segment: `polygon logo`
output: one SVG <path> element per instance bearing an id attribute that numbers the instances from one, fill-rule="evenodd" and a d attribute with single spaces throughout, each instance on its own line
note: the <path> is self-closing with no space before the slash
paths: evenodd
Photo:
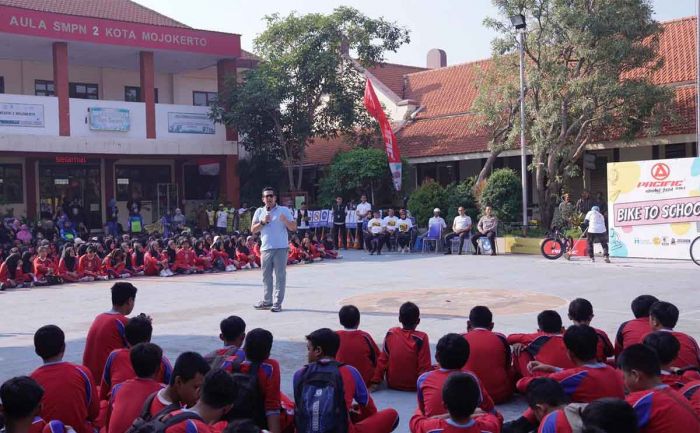
<path id="1" fill-rule="evenodd" d="M 670 169 L 668 165 L 664 163 L 657 163 L 652 166 L 651 170 L 651 174 L 653 178 L 660 181 L 664 180 L 669 177 L 670 173 Z"/>

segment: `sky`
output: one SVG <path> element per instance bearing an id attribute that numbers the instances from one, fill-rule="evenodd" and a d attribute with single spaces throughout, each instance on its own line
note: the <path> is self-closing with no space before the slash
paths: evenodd
<path id="1" fill-rule="evenodd" d="M 135 0 L 139 3 L 194 28 L 241 34 L 242 48 L 253 52 L 253 39 L 266 28 L 262 17 L 276 12 L 284 16 L 295 10 L 299 14 L 314 12 L 328 13 L 340 5 L 352 6 L 371 17 L 382 17 L 411 29 L 411 42 L 395 52 L 386 53 L 386 62 L 418 66 L 425 66 L 427 52 L 433 48 L 440 48 L 446 51 L 448 65 L 483 59 L 490 57 L 491 41 L 495 35 L 491 30 L 484 27 L 482 23 L 485 17 L 496 17 L 496 11 L 490 0 L 433 0 L 429 2 L 422 0 L 267 0 Z M 652 0 L 656 19 L 662 21 L 695 15 L 697 2 L 693 0 Z"/>

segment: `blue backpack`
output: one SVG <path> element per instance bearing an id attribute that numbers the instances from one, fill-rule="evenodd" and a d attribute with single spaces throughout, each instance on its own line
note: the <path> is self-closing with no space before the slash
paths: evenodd
<path id="1" fill-rule="evenodd" d="M 345 400 L 342 377 L 339 368 L 343 365 L 335 360 L 328 363 L 314 363 L 307 366 L 295 388 L 294 393 L 296 406 L 295 414 L 296 433 L 346 433 L 348 429 L 348 412 Z"/>

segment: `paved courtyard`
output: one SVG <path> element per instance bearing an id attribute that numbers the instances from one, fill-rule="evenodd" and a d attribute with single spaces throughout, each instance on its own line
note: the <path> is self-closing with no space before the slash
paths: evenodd
<path id="1" fill-rule="evenodd" d="M 505 333 L 535 331 L 536 313 L 545 308 L 557 309 L 566 320 L 566 304 L 573 298 L 586 297 L 593 303 L 595 311 L 594 325 L 607 331 L 613 339 L 619 323 L 632 317 L 628 304 L 637 294 L 648 293 L 675 303 L 682 310 L 678 329 L 700 337 L 700 268 L 688 262 L 633 260 L 616 260 L 611 264 L 582 261 L 548 261 L 539 256 L 448 256 L 425 254 L 371 256 L 350 250 L 342 260 L 293 266 L 288 269 L 287 297 L 282 314 L 253 310 L 252 305 L 261 296 L 261 274 L 255 271 L 168 278 L 141 278 L 132 280 L 139 289 L 134 313 L 148 313 L 154 319 L 154 342 L 161 345 L 172 362 L 185 349 L 206 352 L 218 346 L 218 323 L 225 316 L 235 314 L 244 317 L 249 329 L 263 326 L 274 333 L 273 356 L 281 362 L 283 391 L 290 393 L 292 372 L 304 364 L 306 355 L 304 335 L 319 327 L 338 328 L 337 310 L 342 304 L 352 302 L 362 310 L 362 328 L 370 332 L 380 345 L 386 329 L 397 324 L 398 305 L 407 300 L 415 301 L 422 309 L 421 329 L 429 334 L 432 345 L 446 332 L 464 332 L 466 325 L 466 315 L 472 306 L 482 304 L 490 306 L 495 315 L 496 330 Z M 0 292 L 0 382 L 16 375 L 29 373 L 41 362 L 32 349 L 32 335 L 39 326 L 51 323 L 59 325 L 66 333 L 68 344 L 66 359 L 80 362 L 87 330 L 94 316 L 110 307 L 108 282 Z M 373 395 L 379 407 L 393 406 L 399 410 L 402 422 L 398 432 L 408 432 L 407 423 L 415 408 L 415 394 L 382 390 Z M 508 419 L 515 418 L 524 405 L 518 401 L 499 407 Z"/>

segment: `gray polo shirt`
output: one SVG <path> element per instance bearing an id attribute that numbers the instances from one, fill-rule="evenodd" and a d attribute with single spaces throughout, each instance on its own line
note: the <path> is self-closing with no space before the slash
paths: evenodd
<path id="1" fill-rule="evenodd" d="M 289 208 L 277 205 L 269 211 L 272 220 L 261 229 L 261 238 L 262 242 L 261 251 L 273 249 L 288 249 L 288 230 L 284 223 L 280 221 L 280 217 L 283 213 L 288 221 L 293 221 L 293 217 Z M 251 223 L 256 224 L 263 220 L 268 213 L 266 207 L 261 207 L 256 210 Z"/>

